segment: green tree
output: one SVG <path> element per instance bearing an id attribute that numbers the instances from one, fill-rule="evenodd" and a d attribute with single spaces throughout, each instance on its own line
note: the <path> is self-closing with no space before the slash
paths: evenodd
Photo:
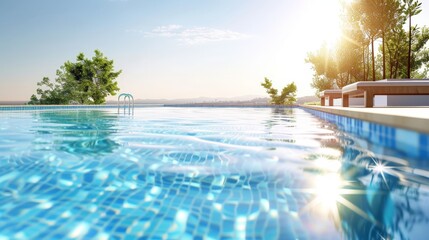
<path id="1" fill-rule="evenodd" d="M 408 78 L 408 37 L 406 32 L 401 27 L 397 27 L 386 42 L 387 52 L 386 50 L 387 63 L 387 73 L 390 78 Z M 411 73 L 411 78 L 426 78 L 427 74 L 426 70 L 428 66 L 427 64 L 429 60 L 429 49 L 425 46 L 429 40 L 429 29 L 425 27 L 413 29 L 412 38 L 412 43 L 411 48 L 413 53 L 411 56 L 411 65 L 410 69 Z"/>
<path id="2" fill-rule="evenodd" d="M 357 61 L 356 66 L 354 66 L 358 71 L 356 78 L 360 80 L 366 81 L 368 78 L 367 63 L 367 58 L 369 53 L 368 48 L 370 41 L 369 37 L 362 31 L 362 27 L 360 21 L 361 17 L 361 13 L 357 5 L 357 1 L 347 3 L 343 2 L 343 13 L 341 21 L 342 36 L 348 36 L 341 39 L 348 41 L 354 45 L 350 45 L 354 50 L 355 54 L 357 53 L 355 61 Z"/>
<path id="3" fill-rule="evenodd" d="M 334 87 L 334 81 L 330 79 L 329 79 L 323 75 L 319 75 L 315 74 L 313 76 L 313 80 L 311 84 L 311 85 L 315 90 L 316 88 L 316 96 L 320 97 L 320 93 L 324 91 L 325 90 L 333 89 Z"/>
<path id="4" fill-rule="evenodd" d="M 306 62 L 311 64 L 314 72 L 312 86 L 317 90 L 317 94 L 324 90 L 332 88 L 336 84 L 339 88 L 356 81 L 365 81 L 369 79 L 374 80 L 382 78 L 427 78 L 429 73 L 429 50 L 427 46 L 429 39 L 429 30 L 425 27 L 419 28 L 411 25 L 411 17 L 421 13 L 421 3 L 417 0 L 356 0 L 349 2 L 343 2 L 343 7 L 341 23 L 342 36 L 334 48 L 327 48 L 326 44 L 322 44 L 319 50 L 308 54 Z M 374 42 L 381 38 L 379 49 L 375 49 Z M 404 26 L 408 22 L 408 31 Z"/>
<path id="5" fill-rule="evenodd" d="M 113 61 L 104 56 L 99 50 L 95 50 L 95 56 L 91 59 L 85 58 L 84 54 L 80 53 L 77 57 L 77 61 L 73 62 L 67 61 L 57 70 L 55 82 L 51 82 L 49 78 L 45 77 L 42 81 L 36 84 L 41 88 L 37 88 L 37 95 L 32 95 L 29 104 L 68 104 L 72 103 L 87 104 L 101 104 L 105 102 L 105 98 L 110 95 L 115 95 L 119 90 L 116 79 L 122 71 L 114 71 Z"/>
<path id="6" fill-rule="evenodd" d="M 319 95 L 322 91 L 333 88 L 335 84 L 339 87 L 345 86 L 360 79 L 363 75 L 362 73 L 360 60 L 362 59 L 362 53 L 361 48 L 357 42 L 351 39 L 343 38 L 337 44 L 334 49 L 328 49 L 327 44 L 322 44 L 319 50 L 309 53 L 307 57 L 306 62 L 311 64 L 314 72 L 313 78 L 312 87 L 316 89 L 316 95 Z M 348 36 L 355 36 L 356 32 L 349 28 L 348 32 Z"/>
<path id="7" fill-rule="evenodd" d="M 378 38 L 379 32 L 379 25 L 378 18 L 379 18 L 377 10 L 378 9 L 377 0 L 358 0 L 353 3 L 351 7 L 355 9 L 355 13 L 357 17 L 356 21 L 358 21 L 362 32 L 369 41 L 371 48 L 372 77 L 375 82 L 375 62 L 374 45 L 374 41 Z"/>
<path id="8" fill-rule="evenodd" d="M 361 58 L 361 51 L 360 46 L 346 38 L 343 38 L 337 43 L 334 54 L 334 60 L 336 63 L 337 68 L 336 82 L 337 86 L 342 87 L 354 82 L 361 77 L 361 66 L 360 62 Z"/>
<path id="9" fill-rule="evenodd" d="M 336 78 L 338 71 L 336 64 L 335 58 L 333 52 L 328 47 L 326 43 L 323 43 L 320 48 L 315 52 L 311 52 L 307 54 L 306 62 L 312 64 L 312 67 L 315 72 L 319 75 L 323 75 L 327 78 L 332 80 Z"/>
<path id="10" fill-rule="evenodd" d="M 266 92 L 270 95 L 272 104 L 281 105 L 290 105 L 295 103 L 296 101 L 296 91 L 297 89 L 295 83 L 293 82 L 289 84 L 285 87 L 282 90 L 280 95 L 278 95 L 278 90 L 272 87 L 272 81 L 267 78 L 265 78 L 263 83 L 262 81 L 261 85 L 266 89 Z"/>
<path id="11" fill-rule="evenodd" d="M 403 9 L 402 9 L 399 0 L 381 0 L 380 3 L 381 7 L 380 22 L 379 20 L 382 42 L 382 79 L 386 79 L 386 41 L 387 33 L 394 29 L 398 24 L 403 24 L 403 18 L 402 13 Z"/>
<path id="12" fill-rule="evenodd" d="M 411 64 L 412 39 L 412 16 L 418 15 L 422 10 L 421 9 L 421 4 L 419 1 L 411 0 L 403 0 L 404 7 L 405 11 L 405 15 L 408 17 L 409 27 L 408 25 L 409 30 L 408 35 L 409 35 L 408 44 L 408 54 L 407 73 L 407 78 L 411 78 Z"/>
<path id="13" fill-rule="evenodd" d="M 429 59 L 429 49 L 426 47 L 429 40 L 429 28 L 425 26 L 420 29 L 416 28 L 413 33 L 412 50 L 414 54 L 412 55 L 411 60 L 411 78 L 427 78 L 427 74 Z"/>
<path id="14" fill-rule="evenodd" d="M 402 6 L 397 9 L 401 15 L 398 17 L 396 22 L 392 23 L 391 28 L 384 33 L 384 46 L 385 46 L 383 53 L 385 68 L 385 78 L 397 78 L 403 76 L 402 71 L 404 62 L 406 67 L 406 56 L 407 48 L 406 32 L 403 27 L 405 23 L 405 18 L 403 15 L 404 8 Z"/>
<path id="15" fill-rule="evenodd" d="M 60 76 L 58 76 L 55 81 L 56 82 L 51 82 L 49 78 L 44 77 L 42 81 L 37 83 L 40 88 L 37 89 L 37 94 L 39 98 L 34 94 L 31 96 L 29 104 L 68 104 L 72 100 L 71 91 L 69 90 L 70 82 L 66 79 Z M 60 70 L 57 70 L 57 74 L 58 72 Z"/>

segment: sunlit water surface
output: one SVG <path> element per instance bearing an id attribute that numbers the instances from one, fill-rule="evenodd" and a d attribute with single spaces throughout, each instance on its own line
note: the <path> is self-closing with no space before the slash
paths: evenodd
<path id="1" fill-rule="evenodd" d="M 114 110 L 100 110 L 0 112 L 0 239 L 95 239 L 279 239 L 426 239 L 429 225 L 428 164 L 418 159 L 406 159 L 394 149 L 385 149 L 390 155 L 375 154 L 367 149 L 368 145 L 375 146 L 358 137 L 338 131 L 335 126 L 322 121 L 301 109 L 239 108 L 138 108 L 133 115 L 118 113 Z"/>

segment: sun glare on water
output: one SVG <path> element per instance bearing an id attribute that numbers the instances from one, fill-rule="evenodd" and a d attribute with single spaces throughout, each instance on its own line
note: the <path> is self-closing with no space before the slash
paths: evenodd
<path id="1" fill-rule="evenodd" d="M 317 204 L 318 208 L 326 213 L 337 213 L 337 203 L 341 196 L 341 192 L 342 182 L 340 177 L 336 174 L 331 174 L 319 177 L 315 183 L 315 192 Z"/>
<path id="2" fill-rule="evenodd" d="M 342 164 L 341 162 L 334 159 L 338 157 L 335 153 L 334 158 L 326 157 L 322 155 L 314 160 L 314 167 L 321 173 L 310 182 L 310 188 L 302 190 L 305 192 L 310 193 L 313 197 L 303 209 L 302 213 L 310 211 L 324 217 L 333 219 L 335 224 L 340 224 L 340 208 L 346 208 L 366 219 L 370 217 L 359 207 L 349 200 L 350 195 L 364 195 L 366 190 L 353 187 L 354 186 L 353 181 L 347 181 L 343 179 L 339 172 Z M 374 167 L 374 171 L 382 171 L 385 169 L 375 162 Z"/>

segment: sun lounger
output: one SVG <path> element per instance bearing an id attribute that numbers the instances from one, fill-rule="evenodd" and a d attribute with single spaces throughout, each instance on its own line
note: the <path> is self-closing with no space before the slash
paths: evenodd
<path id="1" fill-rule="evenodd" d="M 341 89 L 332 89 L 330 90 L 326 90 L 321 93 L 321 106 L 325 106 L 325 99 L 328 98 L 328 106 L 333 106 L 333 100 L 336 99 L 340 98 L 342 97 L 342 93 Z"/>
<path id="2" fill-rule="evenodd" d="M 374 96 L 377 95 L 429 95 L 429 80 L 384 80 L 382 81 L 371 81 L 357 82 L 346 86 L 342 88 L 342 107 L 349 107 L 349 98 L 357 96 L 364 96 L 364 107 L 373 107 L 374 103 Z"/>

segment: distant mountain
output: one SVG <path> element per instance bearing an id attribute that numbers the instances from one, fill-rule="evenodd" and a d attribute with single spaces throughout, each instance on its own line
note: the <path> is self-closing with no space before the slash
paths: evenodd
<path id="1" fill-rule="evenodd" d="M 297 104 L 303 104 L 309 102 L 317 102 L 321 100 L 318 97 L 314 96 L 303 96 L 305 97 L 301 97 L 297 98 Z"/>
<path id="2" fill-rule="evenodd" d="M 247 102 L 256 100 L 257 102 L 261 101 L 256 99 L 267 99 L 269 98 L 265 98 L 258 95 L 246 95 L 244 96 L 225 98 L 220 98 L 200 97 L 196 98 L 174 99 L 136 99 L 135 102 L 137 104 L 193 104 L 210 103 L 233 102 Z M 115 104 L 118 102 L 116 101 L 109 101 L 106 103 L 111 104 Z"/>
<path id="3" fill-rule="evenodd" d="M 164 104 L 168 105 L 183 104 L 214 105 L 265 105 L 270 103 L 270 99 L 267 97 L 256 96 L 252 95 L 237 97 L 229 98 L 212 98 L 204 97 L 184 99 L 138 99 L 134 102 L 137 104 Z M 320 100 L 315 96 L 305 96 L 297 98 L 297 104 L 303 104 L 307 102 L 314 102 Z M 117 103 L 116 101 L 112 101 L 111 104 Z"/>

